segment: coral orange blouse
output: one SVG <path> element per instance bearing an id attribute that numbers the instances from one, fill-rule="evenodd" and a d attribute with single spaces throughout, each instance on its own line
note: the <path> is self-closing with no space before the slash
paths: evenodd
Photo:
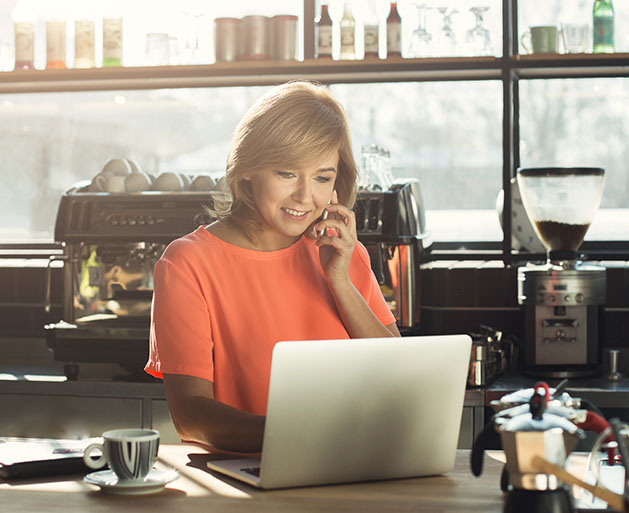
<path id="1" fill-rule="evenodd" d="M 318 248 L 304 236 L 291 246 L 278 251 L 264 252 L 241 248 L 223 241 L 207 231 L 203 226 L 193 232 L 172 242 L 155 266 L 149 358 L 145 371 L 161 379 L 163 373 L 187 375 L 212 381 L 216 399 L 239 409 L 261 415 L 265 414 L 273 345 L 280 341 L 332 339 L 349 338 L 325 279 L 318 255 Z M 396 321 L 383 297 L 376 279 L 371 270 L 368 254 L 363 245 L 358 243 L 350 263 L 350 279 L 382 323 L 387 325 Z"/>

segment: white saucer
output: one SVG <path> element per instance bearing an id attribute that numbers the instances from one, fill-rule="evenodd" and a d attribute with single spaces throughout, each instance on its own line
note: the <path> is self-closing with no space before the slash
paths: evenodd
<path id="1" fill-rule="evenodd" d="M 143 481 L 134 481 L 120 480 L 113 471 L 109 470 L 98 471 L 89 474 L 84 477 L 84 481 L 100 487 L 102 491 L 113 494 L 132 495 L 139 495 L 155 493 L 161 490 L 167 484 L 173 481 L 179 477 L 179 473 L 173 469 L 166 470 L 154 468 Z"/>

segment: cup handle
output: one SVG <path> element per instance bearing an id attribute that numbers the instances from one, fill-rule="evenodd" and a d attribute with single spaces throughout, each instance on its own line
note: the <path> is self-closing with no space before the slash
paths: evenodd
<path id="1" fill-rule="evenodd" d="M 104 452 L 104 448 L 103 444 L 97 443 L 93 443 L 88 446 L 84 451 L 83 456 L 83 460 L 86 465 L 90 468 L 95 469 L 99 469 L 105 466 L 107 462 Z M 98 458 L 94 459 L 89 454 L 96 449 L 101 449 L 101 454 Z"/>
<path id="2" fill-rule="evenodd" d="M 528 54 L 532 54 L 532 50 L 529 47 L 525 42 L 526 40 L 531 41 L 531 36 L 530 32 L 526 31 L 528 32 L 523 33 L 521 37 L 520 41 L 523 47 Z"/>
<path id="3" fill-rule="evenodd" d="M 106 178 L 102 175 L 97 175 L 93 181 L 95 182 L 96 186 L 100 191 L 104 191 L 105 183 Z"/>

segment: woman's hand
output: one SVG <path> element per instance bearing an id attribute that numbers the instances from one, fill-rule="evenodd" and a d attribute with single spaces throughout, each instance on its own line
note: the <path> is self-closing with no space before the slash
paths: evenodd
<path id="1" fill-rule="evenodd" d="M 339 286 L 349 284 L 349 271 L 351 258 L 357 243 L 356 223 L 354 212 L 346 207 L 338 203 L 338 195 L 334 190 L 330 204 L 326 207 L 328 218 L 320 221 L 314 226 L 318 237 L 315 243 L 319 248 L 320 261 L 328 283 L 332 286 Z"/>

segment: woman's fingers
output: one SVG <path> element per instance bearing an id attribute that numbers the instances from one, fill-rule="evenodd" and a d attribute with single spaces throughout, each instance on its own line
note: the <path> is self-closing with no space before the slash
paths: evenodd
<path id="1" fill-rule="evenodd" d="M 355 225 L 355 213 L 350 209 L 342 205 L 338 204 L 331 204 L 326 207 L 328 214 L 328 219 L 337 219 L 341 220 L 348 226 Z"/>
<path id="2" fill-rule="evenodd" d="M 330 217 L 327 220 L 321 221 L 316 225 L 319 234 L 325 234 L 324 229 L 327 229 L 329 236 L 337 238 L 348 239 L 354 239 L 352 232 L 348 227 L 345 221 L 343 220 L 334 219 Z"/>

